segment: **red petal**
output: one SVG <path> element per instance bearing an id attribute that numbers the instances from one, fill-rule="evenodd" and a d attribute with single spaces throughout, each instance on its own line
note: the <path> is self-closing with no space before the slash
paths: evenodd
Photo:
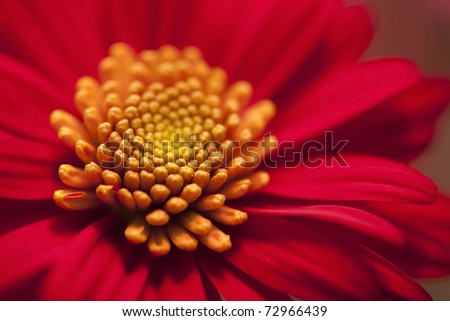
<path id="1" fill-rule="evenodd" d="M 191 253 L 182 253 L 174 248 L 167 257 L 158 258 L 154 257 L 148 252 L 146 248 L 138 248 L 136 247 L 127 262 L 126 267 L 126 275 L 119 287 L 115 290 L 113 299 L 118 300 L 204 300 L 212 298 L 210 293 L 208 297 L 206 286 L 194 261 Z"/>
<path id="2" fill-rule="evenodd" d="M 450 235 L 448 231 L 450 227 L 450 199 L 444 196 L 438 197 L 436 203 L 431 205 L 422 205 L 398 203 L 372 202 L 351 202 L 345 203 L 355 208 L 333 205 L 305 206 L 293 203 L 289 200 L 272 197 L 260 197 L 254 196 L 235 206 L 251 214 L 258 215 L 271 215 L 287 217 L 298 224 L 307 225 L 312 229 L 319 230 L 326 234 L 343 235 L 362 243 L 375 251 L 415 278 L 430 278 L 444 276 L 450 273 Z"/>
<path id="3" fill-rule="evenodd" d="M 203 271 L 200 266 L 198 266 L 200 274 L 202 278 L 203 284 L 205 288 L 205 291 L 207 295 L 207 300 L 210 301 L 221 301 L 224 299 L 223 298 L 215 286 Z"/>
<path id="4" fill-rule="evenodd" d="M 21 297 L 25 299 L 38 299 L 42 298 L 37 286 L 34 292 L 22 293 L 31 282 L 41 281 L 43 274 L 51 265 L 54 261 L 60 248 L 69 242 L 75 235 L 95 218 L 91 213 L 74 213 L 63 215 L 59 214 L 16 229 L 0 235 L 0 262 L 8 264 L 0 264 L 0 298 L 9 300 Z"/>
<path id="5" fill-rule="evenodd" d="M 105 240 L 104 245 L 109 253 L 108 257 L 109 259 L 96 284 L 96 286 L 93 292 L 89 294 L 89 297 L 96 300 L 114 300 L 119 293 L 119 287 L 127 276 L 129 271 L 126 268 L 126 263 L 131 259 L 131 253 L 134 248 L 134 246 L 127 241 L 122 239 L 122 232 L 116 229 L 111 235 L 109 240 Z M 98 252 L 96 254 L 104 255 L 106 254 Z M 140 294 L 139 289 L 136 293 Z M 112 239 L 114 242 L 108 242 Z"/>
<path id="6" fill-rule="evenodd" d="M 233 28 L 239 28 L 239 32 L 230 33 L 233 38 L 229 46 L 220 45 L 222 59 L 221 66 L 227 70 L 233 80 L 246 79 L 255 87 L 254 100 L 264 99 L 272 96 L 277 89 L 281 88 L 286 82 L 305 62 L 319 45 L 328 25 L 338 10 L 338 1 L 318 1 L 294 1 L 287 5 L 281 2 L 274 1 L 265 3 L 259 1 L 240 9 L 241 15 L 245 22 L 241 21 Z M 219 42 L 223 39 L 218 37 Z"/>
<path id="7" fill-rule="evenodd" d="M 396 204 L 384 203 L 374 203 L 360 204 L 358 205 L 376 214 L 395 225 L 402 231 L 405 236 L 405 244 L 400 247 L 388 247 L 380 245 L 374 249 L 380 253 L 413 277 L 418 278 L 426 278 L 444 276 L 450 274 L 450 199 L 444 196 L 440 196 L 435 204 L 429 205 Z"/>
<path id="8" fill-rule="evenodd" d="M 288 81 L 283 82 L 278 89 L 274 98 L 279 110 L 293 104 L 305 93 L 314 82 L 325 74 L 332 72 L 336 68 L 344 64 L 355 62 L 358 60 L 370 43 L 373 35 L 373 29 L 370 16 L 363 6 L 354 6 L 339 11 L 329 24 L 326 32 L 323 36 L 319 45 L 309 58 L 301 67 L 297 67 L 295 72 Z"/>
<path id="9" fill-rule="evenodd" d="M 192 253 L 186 253 L 173 249 L 171 253 L 167 256 L 162 258 L 154 258 L 153 270 L 151 269 L 142 298 L 144 300 L 206 300 L 208 297 L 198 268 L 193 258 Z M 152 254 L 146 254 L 150 257 Z"/>
<path id="10" fill-rule="evenodd" d="M 442 79 L 426 79 L 419 85 L 405 91 L 379 106 L 353 119 L 334 130 L 335 140 L 342 139 L 350 140 L 345 151 L 358 153 L 375 154 L 404 161 L 410 161 L 422 152 L 432 139 L 437 118 L 447 106 L 450 100 L 450 82 Z"/>
<path id="11" fill-rule="evenodd" d="M 273 122 L 273 133 L 282 141 L 302 141 L 319 133 L 326 129 L 330 129 L 354 117 L 387 100 L 406 89 L 418 83 L 421 79 L 415 67 L 403 60 L 379 60 L 370 62 L 348 65 L 334 71 L 323 78 L 313 87 L 311 87 L 303 98 L 299 98 L 287 108 L 277 114 Z"/>
<path id="12" fill-rule="evenodd" d="M 119 1 L 112 3 L 106 0 L 102 0 L 97 3 L 100 12 L 91 17 L 90 27 L 94 28 L 99 24 L 102 34 L 93 36 L 93 41 L 101 41 L 108 46 L 115 42 L 121 41 L 127 43 L 137 51 L 155 48 L 155 39 L 154 35 L 162 29 L 162 25 L 154 27 L 155 20 L 167 18 L 159 9 L 159 6 L 167 2 L 161 3 L 149 1 L 143 1 L 123 2 Z M 69 11 L 67 14 L 68 18 L 74 15 Z M 91 5 L 92 1 L 86 1 L 87 6 Z M 78 14 L 83 15 L 83 7 Z M 165 23 L 171 20 L 166 20 Z M 78 4 L 73 6 L 80 6 Z M 100 61 L 93 61 L 97 63 Z"/>
<path id="13" fill-rule="evenodd" d="M 126 273 L 120 284 L 112 294 L 114 300 L 138 300 L 142 299 L 142 296 L 150 271 L 153 271 L 154 267 L 157 262 L 148 258 L 146 250 L 141 248 L 136 247 L 127 262 L 125 267 Z"/>
<path id="14" fill-rule="evenodd" d="M 0 36 L 2 40 L 1 51 L 18 58 L 39 69 L 41 73 L 53 81 L 56 89 L 61 90 L 67 97 L 67 102 L 71 101 L 75 82 L 77 78 L 87 73 L 91 75 L 95 74 L 99 60 L 105 55 L 109 39 L 107 35 L 114 24 L 105 9 L 115 6 L 97 1 L 87 1 L 79 3 L 63 3 L 55 2 L 50 6 L 41 1 L 30 1 L 25 4 L 16 2 L 2 2 L 0 9 L 0 17 L 3 21 Z M 136 10 L 133 15 L 133 19 L 127 19 L 127 21 L 135 21 L 140 12 Z M 130 16 L 124 13 L 123 19 Z M 20 22 L 16 19 L 20 16 Z"/>
<path id="15" fill-rule="evenodd" d="M 2 178 L 2 183 L 0 186 L 0 197 L 18 199 L 51 199 L 54 191 L 65 187 L 60 181 L 57 174 L 57 169 L 59 164 L 72 161 L 74 156 L 69 153 L 64 147 L 60 145 L 52 146 L 36 142 L 32 142 L 23 140 L 7 140 L 0 138 L 0 143 L 2 147 L 2 156 L 0 159 L 0 175 Z"/>
<path id="16" fill-rule="evenodd" d="M 319 60 L 333 62 L 333 65 L 356 61 L 364 52 L 371 42 L 374 33 L 371 18 L 365 7 L 359 5 L 346 8 L 339 13 L 335 18 L 333 22 L 330 26 L 322 47 L 320 52 L 325 56 L 315 57 L 317 62 Z"/>
<path id="17" fill-rule="evenodd" d="M 0 120 L 0 129 L 17 137 L 49 143 L 54 143 L 58 142 L 57 136 L 55 132 L 51 127 L 49 123 L 49 116 L 52 110 L 60 108 L 65 99 L 57 89 L 54 83 L 48 82 L 43 75 L 38 73 L 30 67 L 20 63 L 9 57 L 0 55 L 0 86 L 2 89 L 0 92 L 0 108 L 2 111 L 2 116 Z M 5 137 L 5 134 L 0 133 L 0 137 Z"/>
<path id="18" fill-rule="evenodd" d="M 108 261 L 112 255 L 117 255 L 117 248 L 113 248 L 107 239 L 107 232 L 116 220 L 113 220 L 113 216 L 106 216 L 91 224 L 81 231 L 66 245 L 57 251 L 53 266 L 49 270 L 43 282 L 41 294 L 41 299 L 52 300 L 79 300 L 91 298 L 92 294 L 91 291 L 95 290 L 97 285 L 96 282 L 101 282 L 100 278 L 106 270 Z"/>
<path id="19" fill-rule="evenodd" d="M 301 207 L 277 206 L 273 209 L 267 208 L 265 204 L 257 204 L 261 207 L 244 206 L 240 208 L 251 215 L 267 215 L 285 217 L 295 220 L 299 224 L 311 224 L 328 225 L 339 228 L 340 232 L 357 234 L 365 239 L 371 239 L 392 246 L 400 246 L 404 244 L 404 239 L 400 230 L 394 225 L 386 220 L 366 211 L 350 207 L 333 205 L 305 206 Z M 260 199 L 257 203 L 265 202 Z"/>
<path id="20" fill-rule="evenodd" d="M 223 67 L 229 74 L 232 80 L 244 79 L 250 81 L 257 90 L 255 98 L 265 97 L 285 80 L 305 61 L 320 42 L 328 24 L 339 6 L 339 1 L 329 0 L 319 0 L 315 1 L 292 1 L 287 7 L 284 3 L 273 1 L 269 2 L 253 1 L 207 1 L 191 3 L 166 1 L 156 6 L 153 11 L 159 13 L 151 17 L 153 22 L 150 37 L 156 40 L 156 46 L 168 43 L 180 46 L 191 45 L 198 46 L 203 52 L 208 62 L 215 66 Z"/>
<path id="21" fill-rule="evenodd" d="M 410 299 L 421 300 L 430 298 L 422 288 L 387 261 L 368 249 L 354 242 L 333 234 L 322 235 L 313 230 L 270 216 L 254 216 L 241 226 L 234 237 L 234 250 L 224 253 L 225 257 L 236 266 L 253 277 L 270 286 L 299 298 L 309 300 L 329 300 L 356 299 L 363 300 L 386 299 Z"/>
<path id="22" fill-rule="evenodd" d="M 201 253 L 198 257 L 201 267 L 205 272 L 211 281 L 218 290 L 225 300 L 243 300 L 247 301 L 266 300 L 284 301 L 290 299 L 287 295 L 268 287 L 237 269 L 232 265 L 218 255 L 207 250 Z"/>
<path id="23" fill-rule="evenodd" d="M 263 193 L 288 198 L 318 200 L 352 200 L 398 202 L 427 203 L 434 203 L 437 188 L 433 182 L 419 172 L 405 165 L 389 160 L 375 157 L 343 155 L 343 158 L 349 166 L 343 167 L 336 164 L 328 166 L 324 163 L 320 167 L 310 168 L 303 166 L 296 168 L 279 168 L 271 171 L 271 181 L 268 186 L 263 189 Z"/>
<path id="24" fill-rule="evenodd" d="M 0 234 L 3 234 L 47 218 L 56 215 L 67 214 L 67 212 L 56 206 L 53 200 L 46 200 L 30 201 L 6 199 L 1 199 L 0 228 Z"/>

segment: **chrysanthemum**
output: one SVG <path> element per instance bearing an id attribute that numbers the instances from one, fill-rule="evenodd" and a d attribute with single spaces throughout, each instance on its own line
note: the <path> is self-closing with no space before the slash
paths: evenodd
<path id="1" fill-rule="evenodd" d="M 413 279 L 443 276 L 450 272 L 450 199 L 438 194 L 435 185 L 423 175 L 404 164 L 418 155 L 431 140 L 435 120 L 450 100 L 450 84 L 446 80 L 424 78 L 409 61 L 396 59 L 356 62 L 370 41 L 372 30 L 369 17 L 362 7 L 345 8 L 338 0 L 282 2 L 240 1 L 83 2 L 79 3 L 3 2 L 0 8 L 0 106 L 1 174 L 0 299 L 101 299 L 144 300 L 197 299 L 286 300 L 292 297 L 303 299 L 426 299 L 430 297 Z M 267 131 L 278 137 L 280 151 L 272 157 L 272 163 L 249 169 L 237 166 L 236 156 L 226 168 L 221 161 L 227 141 L 260 141 Z M 280 162 L 292 159 L 304 141 L 322 142 L 325 130 L 334 132 L 333 141 L 348 140 L 342 155 L 348 166 L 323 164 L 290 166 Z M 177 153 L 161 143 L 171 139 L 175 133 L 188 145 Z M 201 149 L 189 144 L 192 132 L 202 142 L 217 141 Z M 295 149 L 282 148 L 284 142 L 295 141 Z M 151 152 L 138 148 L 151 142 Z M 315 160 L 321 159 L 320 149 L 316 148 Z"/>

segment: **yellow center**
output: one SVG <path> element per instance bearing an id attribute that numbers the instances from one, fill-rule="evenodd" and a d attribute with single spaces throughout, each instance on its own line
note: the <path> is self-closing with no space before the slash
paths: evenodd
<path id="1" fill-rule="evenodd" d="M 82 77 L 77 83 L 75 103 L 83 118 L 83 122 L 65 111 L 55 109 L 49 120 L 63 142 L 72 149 L 85 165 L 84 170 L 65 163 L 59 167 L 59 178 L 72 189 L 54 191 L 55 203 L 68 210 L 90 209 L 105 204 L 121 211 L 128 222 L 124 234 L 129 241 L 136 244 L 146 243 L 150 252 L 157 256 L 168 254 L 172 245 L 183 250 L 195 250 L 200 243 L 213 250 L 220 252 L 231 248 L 230 237 L 220 229 L 220 225 L 237 225 L 246 221 L 247 213 L 224 205 L 227 200 L 236 199 L 261 188 L 270 181 L 267 172 L 255 170 L 275 138 L 260 140 L 266 126 L 275 113 L 275 106 L 268 99 L 247 107 L 252 91 L 251 85 L 243 80 L 227 86 L 227 76 L 223 69 L 210 67 L 202 58 L 201 53 L 197 48 L 189 47 L 179 50 L 172 46 L 164 46 L 157 50 L 148 50 L 137 53 L 126 44 L 118 43 L 110 47 L 109 56 L 100 61 L 99 70 L 100 82 L 90 77 Z M 242 151 L 242 143 L 254 141 L 251 153 Z"/>

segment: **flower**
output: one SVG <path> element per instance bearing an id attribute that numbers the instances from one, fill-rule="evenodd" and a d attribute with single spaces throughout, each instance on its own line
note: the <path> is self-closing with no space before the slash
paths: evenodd
<path id="1" fill-rule="evenodd" d="M 437 194 L 436 187 L 428 178 L 404 164 L 418 155 L 430 142 L 436 118 L 450 101 L 448 80 L 424 78 L 409 61 L 398 59 L 384 59 L 367 62 L 357 61 L 371 39 L 372 30 L 369 17 L 361 6 L 346 8 L 338 1 L 294 1 L 290 6 L 275 2 L 110 2 L 91 1 L 74 5 L 57 2 L 48 7 L 38 1 L 25 6 L 11 1 L 2 5 L 0 81 L 2 86 L 0 132 L 3 150 L 0 166 L 1 176 L 0 299 L 84 299 L 161 300 L 173 299 L 286 300 L 292 296 L 303 299 L 429 299 L 428 295 L 412 278 L 430 278 L 448 274 L 450 269 L 449 198 Z M 342 157 L 349 166 L 308 166 L 265 168 L 270 177 L 270 183 L 255 194 L 226 204 L 248 214 L 248 221 L 238 226 L 219 225 L 231 237 L 232 248 L 220 253 L 199 245 L 195 251 L 172 250 L 163 257 L 154 257 L 144 245 L 132 245 L 122 234 L 127 222 L 108 207 L 69 212 L 57 207 L 52 199 L 54 191 L 68 189 L 59 181 L 58 174 L 68 182 L 74 169 L 61 163 L 84 168 L 72 150 L 61 143 L 48 123 L 48 116 L 57 108 L 76 115 L 75 105 L 86 100 L 76 98 L 76 104 L 72 103 L 73 87 L 81 76 L 96 74 L 97 65 L 106 55 L 109 44 L 123 41 L 139 52 L 169 44 L 182 48 L 196 45 L 210 65 L 224 68 L 231 83 L 244 79 L 255 89 L 249 105 L 264 99 L 272 99 L 279 110 L 267 128 L 282 142 L 294 141 L 297 147 L 308 141 L 321 142 L 324 131 L 334 131 L 333 142 L 347 140 Z M 54 198 L 58 204 L 68 207 L 87 203 L 70 203 L 67 195 L 77 198 L 80 194 L 57 192 Z M 285 156 L 272 158 L 276 163 L 291 156 L 294 150 L 280 148 Z M 89 156 L 89 145 L 78 146 L 78 155 Z M 63 131 L 59 136 L 68 144 L 77 144 Z"/>

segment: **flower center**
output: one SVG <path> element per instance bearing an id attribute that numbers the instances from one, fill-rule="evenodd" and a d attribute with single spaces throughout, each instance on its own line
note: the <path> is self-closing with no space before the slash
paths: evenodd
<path id="1" fill-rule="evenodd" d="M 189 47 L 179 50 L 172 46 L 164 46 L 154 51 L 148 50 L 138 53 L 125 44 L 117 43 L 110 48 L 109 56 L 100 61 L 99 72 L 100 82 L 90 77 L 79 78 L 74 101 L 83 118 L 82 122 L 72 115 L 62 110 L 56 110 L 51 114 L 50 121 L 62 142 L 74 151 L 85 167 L 79 168 L 63 163 L 59 168 L 59 178 L 72 189 L 54 191 L 54 199 L 57 205 L 68 210 L 88 209 L 105 204 L 121 212 L 128 222 L 124 234 L 129 241 L 136 244 L 146 243 L 150 252 L 158 257 L 169 253 L 171 246 L 190 251 L 196 249 L 199 242 L 212 250 L 221 252 L 231 248 L 230 237 L 222 231 L 221 226 L 241 224 L 247 220 L 247 213 L 224 205 L 227 200 L 236 199 L 261 188 L 269 182 L 268 173 L 254 170 L 272 145 L 275 137 L 261 138 L 267 124 L 276 112 L 272 102 L 265 100 L 247 107 L 252 91 L 251 85 L 243 80 L 227 86 L 227 75 L 223 69 L 208 66 L 198 49 Z"/>

